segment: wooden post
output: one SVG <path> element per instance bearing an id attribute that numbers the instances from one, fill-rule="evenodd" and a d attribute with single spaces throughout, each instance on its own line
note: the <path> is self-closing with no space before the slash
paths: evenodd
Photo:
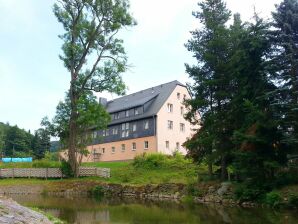
<path id="1" fill-rule="evenodd" d="M 12 168 L 12 178 L 14 178 L 14 168 Z"/>

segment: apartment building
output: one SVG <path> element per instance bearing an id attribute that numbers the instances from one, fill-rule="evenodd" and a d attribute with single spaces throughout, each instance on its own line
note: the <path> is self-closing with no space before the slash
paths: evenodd
<path id="1" fill-rule="evenodd" d="M 186 109 L 183 104 L 184 100 L 191 97 L 185 85 L 177 81 L 166 83 L 109 101 L 100 97 L 100 103 L 104 105 L 110 114 L 112 119 L 106 130 L 94 130 L 93 134 L 94 140 L 93 144 L 88 146 L 89 155 L 83 158 L 83 162 L 112 161 L 131 160 L 137 155 L 145 152 L 149 153 L 158 152 L 166 154 L 172 154 L 175 150 L 185 154 L 186 152 L 182 145 L 192 134 L 192 127 L 190 123 L 184 119 Z"/>

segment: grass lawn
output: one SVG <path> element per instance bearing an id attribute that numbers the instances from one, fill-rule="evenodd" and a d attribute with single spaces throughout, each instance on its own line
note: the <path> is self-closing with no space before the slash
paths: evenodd
<path id="1" fill-rule="evenodd" d="M 137 157 L 134 161 L 124 162 L 103 162 L 83 163 L 81 166 L 111 168 L 111 178 L 90 177 L 73 179 L 74 178 L 63 179 L 64 182 L 81 181 L 95 181 L 120 184 L 127 184 L 138 185 L 168 183 L 180 183 L 187 184 L 196 182 L 198 172 L 203 178 L 207 173 L 207 166 L 196 166 L 191 160 L 187 159 L 180 155 L 173 157 L 157 154 L 150 154 Z M 45 184 L 51 182 L 62 181 L 59 179 L 51 179 L 47 180 L 39 179 L 4 179 L 0 181 L 0 185 L 9 184 L 17 184 L 21 182 L 25 184 Z M 32 167 L 32 164 L 14 164 L 4 164 L 0 165 L 0 168 L 5 167 L 5 168 L 18 167 Z M 57 165 L 57 163 L 53 163 L 52 166 Z"/>

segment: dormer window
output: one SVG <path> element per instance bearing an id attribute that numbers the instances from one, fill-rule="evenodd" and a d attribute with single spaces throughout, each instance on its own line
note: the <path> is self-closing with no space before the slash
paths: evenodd
<path id="1" fill-rule="evenodd" d="M 120 118 L 120 114 L 118 113 L 114 113 L 114 120 L 116 120 Z"/>
<path id="2" fill-rule="evenodd" d="M 136 115 L 140 114 L 139 113 L 139 112 L 138 108 L 135 108 L 134 113 Z"/>
<path id="3" fill-rule="evenodd" d="M 173 104 L 168 103 L 167 106 L 167 110 L 169 113 L 173 112 Z"/>
<path id="4" fill-rule="evenodd" d="M 129 117 L 129 110 L 126 110 L 125 112 L 125 116 L 128 117 Z"/>

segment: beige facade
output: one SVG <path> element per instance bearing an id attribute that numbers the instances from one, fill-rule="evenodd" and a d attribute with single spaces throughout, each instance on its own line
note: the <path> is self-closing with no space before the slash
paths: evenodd
<path id="1" fill-rule="evenodd" d="M 186 154 L 186 150 L 181 146 L 185 141 L 192 136 L 193 132 L 192 130 L 193 128 L 189 122 L 184 119 L 183 115 L 185 114 L 186 110 L 185 106 L 183 104 L 184 98 L 189 99 L 190 97 L 188 90 L 183 86 L 177 85 L 176 87 L 164 104 L 159 111 L 157 115 L 157 142 L 158 152 L 167 154 L 171 154 L 177 150 L 183 154 Z"/>
<path id="2" fill-rule="evenodd" d="M 87 149 L 89 151 L 89 155 L 87 157 L 83 157 L 82 162 L 88 162 L 109 161 L 119 161 L 132 160 L 137 155 L 139 155 L 145 152 L 150 153 L 157 152 L 156 147 L 157 143 L 156 140 L 156 136 L 149 136 L 151 137 L 146 137 L 127 140 L 107 143 L 88 146 Z M 62 157 L 67 158 L 66 152 L 62 153 Z"/>

